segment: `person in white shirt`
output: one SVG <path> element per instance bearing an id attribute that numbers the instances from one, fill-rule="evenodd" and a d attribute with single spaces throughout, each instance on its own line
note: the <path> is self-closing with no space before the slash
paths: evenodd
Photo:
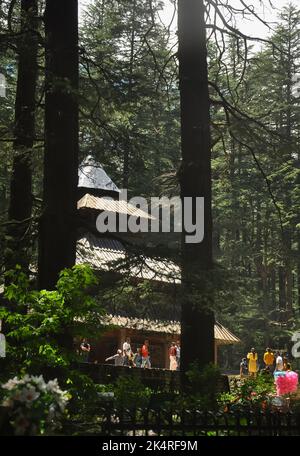
<path id="1" fill-rule="evenodd" d="M 131 352 L 130 338 L 128 336 L 123 344 L 123 350 L 124 354 L 129 356 Z"/>
<path id="2" fill-rule="evenodd" d="M 280 352 L 277 352 L 276 355 L 276 371 L 283 371 L 283 359 Z"/>
<path id="3" fill-rule="evenodd" d="M 132 356 L 132 352 L 130 343 L 130 339 L 128 336 L 123 344 L 123 348 L 124 364 L 125 365 L 129 366 L 130 365 L 130 361 Z"/>
<path id="4" fill-rule="evenodd" d="M 115 360 L 114 361 L 115 366 L 123 366 L 124 364 L 124 357 L 121 349 L 118 349 L 116 354 L 112 356 L 105 359 L 106 362 L 111 360 Z"/>
<path id="5" fill-rule="evenodd" d="M 181 353 L 180 340 L 177 340 L 176 347 L 176 358 L 177 366 L 177 370 L 180 370 L 180 355 Z"/>

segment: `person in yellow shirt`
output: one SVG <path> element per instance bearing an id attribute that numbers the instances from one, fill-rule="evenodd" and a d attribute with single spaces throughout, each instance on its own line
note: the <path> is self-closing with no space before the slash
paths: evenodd
<path id="1" fill-rule="evenodd" d="M 247 355 L 248 363 L 248 371 L 250 376 L 252 377 L 256 377 L 258 368 L 257 361 L 258 360 L 258 356 L 254 348 L 251 348 L 251 353 L 250 351 Z"/>
<path id="2" fill-rule="evenodd" d="M 266 352 L 264 354 L 263 359 L 265 364 L 265 368 L 269 370 L 272 374 L 274 369 L 274 364 L 275 356 L 273 352 L 272 352 L 270 348 L 266 348 Z"/>

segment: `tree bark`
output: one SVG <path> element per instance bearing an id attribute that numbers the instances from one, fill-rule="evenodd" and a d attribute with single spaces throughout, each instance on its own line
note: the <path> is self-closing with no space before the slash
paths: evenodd
<path id="1" fill-rule="evenodd" d="M 279 309 L 282 310 L 286 310 L 286 281 L 284 268 L 281 265 L 278 269 L 279 289 Z"/>
<path id="2" fill-rule="evenodd" d="M 135 39 L 136 5 L 136 0 L 131 0 L 133 1 L 131 13 L 131 22 L 130 45 L 129 66 L 128 83 L 128 87 L 127 98 L 128 104 L 132 103 L 133 81 L 134 60 L 135 56 Z M 123 173 L 123 188 L 128 190 L 130 171 L 130 155 L 131 149 L 130 132 L 130 128 L 126 132 L 126 139 L 124 145 Z"/>
<path id="3" fill-rule="evenodd" d="M 210 124 L 206 38 L 204 16 L 204 6 L 202 0 L 178 0 L 179 73 L 180 81 L 181 116 L 182 165 L 179 174 L 183 207 L 185 207 L 187 197 L 192 199 L 192 217 L 194 224 L 196 219 L 196 197 L 205 197 L 204 236 L 203 242 L 193 243 L 186 243 L 186 230 L 183 228 L 182 247 L 182 280 L 183 284 L 181 324 L 182 351 L 181 368 L 182 374 L 181 378 L 183 387 L 188 386 L 188 381 L 185 374 L 192 363 L 196 362 L 202 367 L 214 361 L 214 314 L 212 308 L 213 300 L 209 277 L 209 272 L 212 268 L 212 229 L 211 206 L 211 157 Z"/>
<path id="4" fill-rule="evenodd" d="M 46 2 L 45 21 L 46 47 L 46 87 L 45 110 L 45 148 L 44 171 L 44 208 L 40 223 L 39 242 L 39 288 L 53 289 L 59 276 L 60 271 L 75 264 L 76 256 L 76 199 L 78 179 L 78 102 L 77 98 L 78 84 L 78 0 L 49 0 Z"/>
<path id="5" fill-rule="evenodd" d="M 283 158 L 284 162 L 287 162 L 293 158 L 291 151 L 293 151 L 293 120 L 292 109 L 293 103 L 292 90 L 293 80 L 292 80 L 295 62 L 295 57 L 293 56 L 292 45 L 293 36 L 295 32 L 292 22 L 292 15 L 290 9 L 288 21 L 288 42 L 286 43 L 287 49 L 287 53 L 285 65 L 286 77 L 283 83 L 285 87 L 285 97 L 284 101 L 287 107 L 285 113 L 286 117 L 285 134 L 285 138 L 287 150 Z M 286 307 L 289 317 L 291 317 L 293 312 L 293 273 L 292 250 L 292 243 L 293 231 L 291 226 L 287 226 L 284 230 L 283 249 L 286 279 Z M 291 198 L 291 193 L 290 188 L 287 188 L 285 192 L 285 203 L 287 208 L 290 208 L 292 203 Z"/>
<path id="6" fill-rule="evenodd" d="M 7 231 L 8 237 L 6 261 L 6 270 L 10 269 L 19 263 L 26 271 L 30 261 L 29 236 L 30 220 L 32 212 L 32 179 L 31 158 L 35 135 L 35 98 L 38 68 L 37 62 L 38 46 L 37 34 L 38 26 L 38 11 L 37 0 L 21 0 L 21 35 L 19 39 L 18 50 L 19 57 L 18 66 L 18 73 L 15 108 L 14 140 L 13 144 L 14 156 L 10 186 L 9 219 L 11 223 Z"/>
<path id="7" fill-rule="evenodd" d="M 298 253 L 297 270 L 297 290 L 298 300 L 297 303 L 299 312 L 300 310 L 300 236 L 298 233 Z"/>

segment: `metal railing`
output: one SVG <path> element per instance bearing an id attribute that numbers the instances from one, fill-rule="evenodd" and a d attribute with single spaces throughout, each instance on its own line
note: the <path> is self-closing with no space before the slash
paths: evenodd
<path id="1" fill-rule="evenodd" d="M 100 409 L 96 423 L 73 423 L 67 432 L 75 433 L 81 435 L 128 436 L 250 436 L 295 436 L 300 435 L 300 413 L 273 411 L 263 411 L 259 410 L 253 411 L 208 412 L 197 410 L 176 410 L 160 408 L 150 409 L 133 408 L 129 409 L 121 408 L 113 408 L 108 406 Z"/>

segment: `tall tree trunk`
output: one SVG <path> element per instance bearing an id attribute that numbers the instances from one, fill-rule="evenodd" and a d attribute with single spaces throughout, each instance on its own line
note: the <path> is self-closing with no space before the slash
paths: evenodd
<path id="1" fill-rule="evenodd" d="M 286 114 L 286 140 L 288 144 L 288 151 L 285 155 L 284 159 L 286 163 L 293 158 L 291 152 L 293 149 L 293 136 L 292 132 L 293 128 L 292 109 L 293 102 L 292 91 L 294 62 L 295 58 L 292 54 L 292 39 L 293 35 L 292 16 L 289 16 L 288 35 L 289 37 L 287 49 L 286 76 L 286 81 L 283 82 L 286 84 L 286 98 L 285 102 L 287 103 Z M 291 226 L 287 226 L 284 231 L 284 256 L 286 276 L 286 307 L 289 317 L 291 317 L 293 312 L 293 279 L 292 248 L 292 241 L 293 231 Z M 286 207 L 291 208 L 291 190 L 288 186 L 286 190 Z"/>
<path id="2" fill-rule="evenodd" d="M 39 288 L 53 289 L 62 268 L 74 266 L 76 257 L 76 198 L 78 178 L 78 102 L 77 98 L 78 82 L 78 0 L 48 0 L 46 4 L 45 19 L 46 46 L 46 87 L 45 110 L 45 148 L 44 171 L 44 210 L 41 218 L 39 238 Z"/>
<path id="3" fill-rule="evenodd" d="M 131 24 L 130 45 L 129 66 L 128 83 L 128 87 L 127 98 L 128 104 L 132 103 L 133 79 L 133 75 L 135 52 L 135 45 L 136 9 L 136 0 L 131 0 L 133 1 L 131 13 Z M 130 154 L 131 150 L 130 129 L 126 131 L 126 139 L 124 145 L 123 175 L 123 188 L 128 189 L 129 182 L 130 168 Z"/>
<path id="4" fill-rule="evenodd" d="M 300 234 L 298 234 L 298 253 L 297 270 L 297 286 L 298 304 L 298 311 L 300 311 Z"/>
<path id="5" fill-rule="evenodd" d="M 286 310 L 286 281 L 284 268 L 281 265 L 278 270 L 279 288 L 279 309 L 282 310 Z"/>
<path id="6" fill-rule="evenodd" d="M 8 246 L 6 260 L 6 269 L 10 269 L 19 263 L 26 271 L 30 262 L 29 236 L 30 220 L 32 212 L 32 181 L 31 158 L 35 134 L 35 98 L 38 68 L 37 62 L 38 44 L 37 36 L 38 22 L 38 11 L 37 0 L 21 0 L 21 34 L 18 46 L 19 59 L 18 64 L 18 73 L 15 106 L 15 119 L 13 148 L 14 152 L 12 174 L 10 186 L 9 220 L 11 223 L 8 229 Z"/>
<path id="7" fill-rule="evenodd" d="M 288 316 L 291 317 L 293 314 L 293 280 L 292 263 L 291 259 L 288 258 L 286 262 L 286 307 L 288 312 Z"/>
<path id="8" fill-rule="evenodd" d="M 212 310 L 212 304 L 213 300 L 208 278 L 209 272 L 212 268 L 212 227 L 211 204 L 211 157 L 209 101 L 206 41 L 203 0 L 178 0 L 179 71 L 180 78 L 182 165 L 179 175 L 181 187 L 181 196 L 184 208 L 186 203 L 185 198 L 189 196 L 192 200 L 192 217 L 194 224 L 196 220 L 196 197 L 205 197 L 204 236 L 203 242 L 193 243 L 186 242 L 186 233 L 183 228 L 182 247 L 182 274 L 183 288 L 181 321 L 182 353 L 181 367 L 182 371 L 182 385 L 187 387 L 187 379 L 185 374 L 192 362 L 197 362 L 202 366 L 214 361 L 214 314 Z"/>
<path id="9" fill-rule="evenodd" d="M 272 311 L 277 308 L 276 293 L 276 270 L 273 268 L 271 271 L 269 281 L 269 290 L 270 302 L 270 306 L 269 310 Z"/>
<path id="10" fill-rule="evenodd" d="M 269 310 L 270 308 L 270 291 L 269 282 L 270 270 L 268 258 L 269 258 L 269 228 L 268 224 L 264 223 L 263 234 L 263 273 L 262 280 L 263 298 L 263 302 L 266 309 Z M 265 218 L 268 222 L 270 216 L 270 212 L 267 206 L 265 214 Z"/>

